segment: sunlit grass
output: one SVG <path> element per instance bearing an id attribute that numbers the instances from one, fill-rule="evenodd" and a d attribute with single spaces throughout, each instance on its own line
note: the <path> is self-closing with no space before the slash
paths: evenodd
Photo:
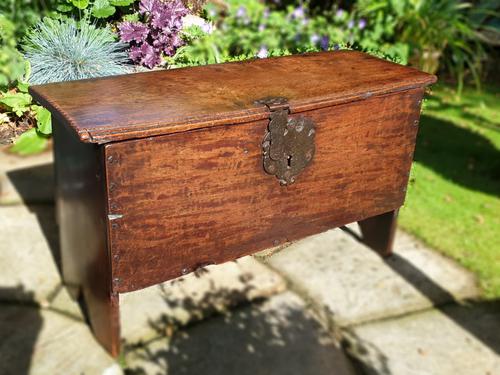
<path id="1" fill-rule="evenodd" d="M 500 96 L 498 88 L 490 88 L 479 94 L 474 89 L 466 90 L 461 99 L 456 98 L 452 90 L 445 86 L 436 88 L 425 103 L 412 173 L 406 203 L 400 213 L 400 222 L 401 226 L 444 254 L 456 260 L 476 274 L 487 299 L 500 298 Z"/>

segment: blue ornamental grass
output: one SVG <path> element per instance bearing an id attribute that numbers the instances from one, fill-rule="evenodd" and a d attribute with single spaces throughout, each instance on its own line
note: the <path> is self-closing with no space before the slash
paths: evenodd
<path id="1" fill-rule="evenodd" d="M 127 54 L 125 50 L 127 46 L 123 43 L 117 42 L 115 34 L 108 28 L 99 28 L 85 21 L 76 22 L 70 19 L 60 20 L 46 18 L 28 32 L 23 47 L 25 56 L 31 64 L 31 73 L 29 81 L 32 84 L 41 84 L 123 74 L 131 71 Z"/>

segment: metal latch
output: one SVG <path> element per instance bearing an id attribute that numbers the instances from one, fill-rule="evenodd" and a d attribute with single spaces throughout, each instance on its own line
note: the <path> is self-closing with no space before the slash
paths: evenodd
<path id="1" fill-rule="evenodd" d="M 267 106 L 270 112 L 270 121 L 267 128 L 262 142 L 263 160 L 264 169 L 268 174 L 275 175 L 278 179 L 281 185 L 289 185 L 295 182 L 296 178 L 312 160 L 315 152 L 315 124 L 311 118 L 301 116 L 293 118 L 289 116 L 289 110 L 288 99 L 281 97 L 269 97 L 256 101 L 256 104 L 262 104 Z"/>

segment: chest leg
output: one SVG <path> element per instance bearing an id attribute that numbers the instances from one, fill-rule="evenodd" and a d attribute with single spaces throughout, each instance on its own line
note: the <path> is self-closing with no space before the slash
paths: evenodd
<path id="1" fill-rule="evenodd" d="M 396 229 L 398 209 L 363 220 L 358 222 L 362 235 L 362 242 L 377 252 L 384 257 L 388 256 L 392 254 L 394 238 Z"/>

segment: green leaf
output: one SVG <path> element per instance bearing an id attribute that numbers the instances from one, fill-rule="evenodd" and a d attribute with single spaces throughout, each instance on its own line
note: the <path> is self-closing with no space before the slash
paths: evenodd
<path id="1" fill-rule="evenodd" d="M 128 14 L 123 16 L 123 20 L 126 21 L 135 22 L 139 21 L 139 14 L 137 13 L 131 13 L 133 14 Z"/>
<path id="2" fill-rule="evenodd" d="M 18 82 L 17 87 L 18 90 L 23 93 L 27 93 L 28 92 L 29 84 L 25 82 Z"/>
<path id="3" fill-rule="evenodd" d="M 87 8 L 89 4 L 89 0 L 71 0 L 71 3 L 76 7 L 79 9 L 83 9 L 82 10 Z"/>
<path id="4" fill-rule="evenodd" d="M 45 135 L 49 135 L 52 133 L 52 129 L 51 114 L 47 109 L 41 106 L 35 105 L 36 106 L 32 106 L 32 108 L 36 114 L 37 126 L 38 131 Z"/>
<path id="5" fill-rule="evenodd" d="M 126 6 L 130 5 L 135 1 L 133 0 L 109 0 L 109 3 L 114 6 Z"/>
<path id="6" fill-rule="evenodd" d="M 31 64 L 29 60 L 27 58 L 24 62 L 24 75 L 22 81 L 27 83 L 28 82 L 31 75 Z"/>
<path id="7" fill-rule="evenodd" d="M 71 5 L 65 4 L 60 4 L 56 6 L 57 11 L 64 13 L 70 12 L 73 8 Z"/>
<path id="8" fill-rule="evenodd" d="M 92 8 L 92 15 L 97 18 L 106 18 L 114 14 L 116 10 L 116 8 L 115 7 L 110 5 L 108 1 L 109 0 L 96 0 Z"/>
<path id="9" fill-rule="evenodd" d="M 10 149 L 11 152 L 16 153 L 22 155 L 26 155 L 41 152 L 46 148 L 47 144 L 47 138 L 39 133 L 36 128 L 32 128 L 19 136 L 12 147 Z"/>
<path id="10" fill-rule="evenodd" d="M 0 97 L 0 103 L 9 108 L 13 112 L 15 112 L 17 116 L 22 116 L 24 112 L 28 111 L 32 100 L 32 98 L 29 94 L 17 92 L 18 93 L 7 93 Z"/>
<path id="11" fill-rule="evenodd" d="M 7 88 L 8 84 L 9 84 L 9 80 L 6 75 L 0 73 L 0 88 Z"/>

